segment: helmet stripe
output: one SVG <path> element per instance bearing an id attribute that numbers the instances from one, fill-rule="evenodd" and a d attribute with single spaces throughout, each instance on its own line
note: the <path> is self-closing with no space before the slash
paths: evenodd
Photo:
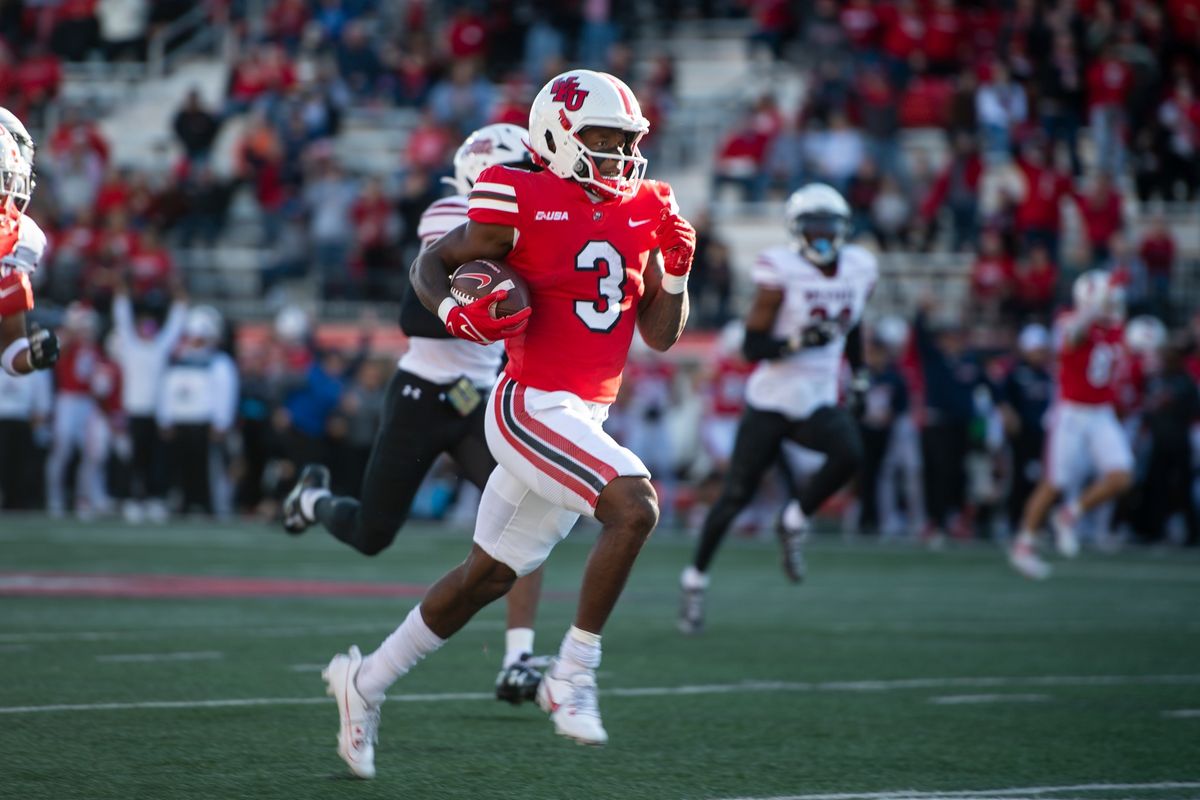
<path id="1" fill-rule="evenodd" d="M 601 73 L 614 87 L 617 91 L 622 101 L 624 107 L 625 113 L 632 116 L 633 112 L 631 103 L 621 83 L 614 77 L 607 73 Z"/>

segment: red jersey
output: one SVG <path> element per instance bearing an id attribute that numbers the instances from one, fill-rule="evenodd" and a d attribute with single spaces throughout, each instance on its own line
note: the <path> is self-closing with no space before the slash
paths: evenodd
<path id="1" fill-rule="evenodd" d="M 711 414 L 718 417 L 735 417 L 740 415 L 744 407 L 746 385 L 750 375 L 754 371 L 755 365 L 742 359 L 724 358 L 718 362 L 710 387 Z"/>
<path id="2" fill-rule="evenodd" d="M 1058 342 L 1058 373 L 1059 395 L 1063 400 L 1088 405 L 1113 405 L 1116 399 L 1115 380 L 1123 353 L 1124 330 L 1122 324 L 1107 322 L 1092 322 L 1078 343 L 1072 344 L 1066 341 L 1063 326 L 1071 321 L 1071 312 L 1060 317 L 1055 337 Z"/>
<path id="3" fill-rule="evenodd" d="M 529 171 L 497 165 L 482 171 L 468 198 L 468 217 L 475 222 L 515 227 L 519 235 L 506 261 L 528 282 L 533 313 L 521 334 L 506 340 L 508 360 L 505 373 L 520 383 L 544 391 L 570 391 L 586 401 L 610 403 L 616 398 L 635 326 L 637 307 L 644 293 L 643 275 L 651 253 L 657 246 L 656 227 L 663 209 L 676 207 L 669 185 L 645 179 L 633 197 L 597 202 L 575 181 L 560 178 L 548 171 Z"/>
<path id="4" fill-rule="evenodd" d="M 92 383 L 100 363 L 104 358 L 99 348 L 94 344 L 82 342 L 71 342 L 63 346 L 60 358 L 54 367 L 58 393 L 92 395 Z"/>

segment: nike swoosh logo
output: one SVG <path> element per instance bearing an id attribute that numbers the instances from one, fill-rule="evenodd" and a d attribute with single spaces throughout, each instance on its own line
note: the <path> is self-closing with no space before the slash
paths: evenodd
<path id="1" fill-rule="evenodd" d="M 638 220 L 629 219 L 628 222 L 629 227 L 634 228 L 638 227 L 647 223 L 651 221 L 650 219 Z"/>
<path id="2" fill-rule="evenodd" d="M 0 290 L 0 299 L 4 298 L 14 293 L 22 288 L 21 284 L 13 284 L 6 288 L 7 289 Z"/>

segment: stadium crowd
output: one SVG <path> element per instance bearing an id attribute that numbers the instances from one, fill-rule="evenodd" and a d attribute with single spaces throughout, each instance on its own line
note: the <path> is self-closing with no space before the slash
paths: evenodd
<path id="1" fill-rule="evenodd" d="M 315 323 L 294 307 L 281 310 L 271 331 L 252 345 L 215 308 L 187 304 L 188 275 L 176 255 L 221 241 L 235 196 L 248 194 L 261 214 L 262 292 L 300 277 L 313 281 L 321 298 L 397 297 L 405 289 L 420 213 L 439 196 L 455 148 L 467 133 L 490 121 L 525 123 L 532 89 L 567 63 L 604 68 L 632 84 L 655 131 L 670 130 L 675 68 L 667 55 L 636 71 L 626 3 L 491 5 L 486 16 L 466 2 L 442 17 L 422 2 L 271 0 L 263 18 L 244 18 L 240 3 L 209 2 L 209 14 L 238 30 L 239 52 L 219 107 L 193 93 L 183 100 L 171 124 L 182 156 L 170 172 L 156 173 L 112 163 L 110 143 L 86 110 L 58 100 L 63 61 L 143 59 L 148 34 L 188 10 L 189 3 L 81 1 L 7 4 L 0 18 L 1 100 L 38 131 L 37 192 L 30 210 L 51 240 L 34 287 L 65 342 L 55 376 L 0 380 L 0 419 L 5 445 L 37 452 L 46 469 L 3 465 L 2 507 L 157 518 L 189 511 L 272 516 L 300 464 L 319 460 L 332 466 L 336 492 L 354 494 L 365 464 L 393 363 L 371 349 L 382 320 L 364 325 L 360 345 L 348 353 L 323 345 Z M 766 93 L 740 115 L 715 155 L 712 191 L 750 201 L 781 197 L 808 180 L 828 181 L 850 201 L 859 238 L 884 251 L 975 251 L 968 308 L 936 309 L 931 299 L 907 319 L 874 316 L 867 336 L 872 383 L 862 418 L 868 462 L 844 508 L 846 528 L 900 537 L 1005 536 L 1035 480 L 1044 415 L 1053 395 L 1048 328 L 1074 274 L 1093 265 L 1124 275 L 1131 314 L 1152 314 L 1174 330 L 1129 362 L 1121 411 L 1139 457 L 1138 488 L 1097 531 L 1124 525 L 1140 539 L 1200 542 L 1194 424 L 1200 416 L 1200 322 L 1171 300 L 1178 247 L 1162 218 L 1136 234 L 1127 210 L 1137 201 L 1194 201 L 1200 181 L 1200 12 L 1194 3 L 1104 2 L 996 3 L 755 0 L 707 10 L 754 20 L 750 46 L 766 50 L 775 70 L 803 67 L 811 78 L 800 113 L 787 117 Z M 749 367 L 738 357 L 733 261 L 714 221 L 703 213 L 692 286 L 693 330 L 705 354 L 680 361 L 636 354 L 609 426 L 658 475 L 665 510 L 684 526 L 696 523 L 725 465 Z M 410 108 L 421 115 L 392 176 L 349 176 L 330 145 L 349 109 Z M 430 478 L 415 513 L 436 519 L 470 507 L 472 496 L 447 463 Z M 898 128 L 946 130 L 951 155 L 941 169 L 899 148 Z M 776 491 L 742 517 L 746 529 L 769 527 L 782 496 Z M 233 173 L 217 170 L 213 149 L 225 128 L 236 127 Z M 1068 249 L 1063 209 L 1073 207 L 1084 234 Z M 812 465 L 800 451 L 789 461 L 796 480 Z M 653 164 L 654 135 L 642 144 Z M 667 21 L 673 9 L 650 4 Z"/>

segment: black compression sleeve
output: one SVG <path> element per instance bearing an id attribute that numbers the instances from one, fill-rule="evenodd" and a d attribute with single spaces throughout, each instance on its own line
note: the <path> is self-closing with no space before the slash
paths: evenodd
<path id="1" fill-rule="evenodd" d="M 742 348 L 743 356 L 751 362 L 763 360 L 776 359 L 791 353 L 793 348 L 787 341 L 773 338 L 768 332 L 746 330 Z"/>

